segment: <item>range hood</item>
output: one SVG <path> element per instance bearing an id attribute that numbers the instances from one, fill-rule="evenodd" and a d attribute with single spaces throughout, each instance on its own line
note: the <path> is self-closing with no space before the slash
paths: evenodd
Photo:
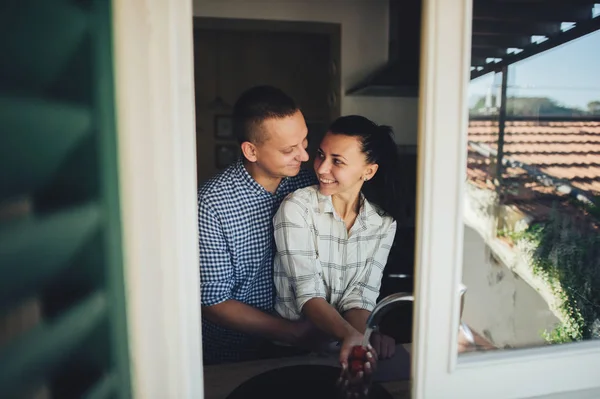
<path id="1" fill-rule="evenodd" d="M 419 90 L 419 70 L 421 19 L 421 0 L 389 0 L 389 25 L 388 62 L 382 67 L 368 75 L 361 81 L 345 93 L 348 95 L 398 97 L 417 97 Z"/>

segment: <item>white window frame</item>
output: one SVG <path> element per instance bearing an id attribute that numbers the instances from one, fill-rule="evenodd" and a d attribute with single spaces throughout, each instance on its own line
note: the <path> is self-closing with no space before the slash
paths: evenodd
<path id="1" fill-rule="evenodd" d="M 131 359 L 133 396 L 141 398 L 204 398 L 201 345 L 197 232 L 195 221 L 197 217 L 192 15 L 192 0 L 113 0 L 113 21 L 120 187 L 129 336 Z M 595 342 L 493 353 L 456 356 L 459 301 L 455 288 L 461 279 L 463 238 L 462 203 L 466 163 L 467 93 L 469 78 L 471 0 L 424 0 L 419 141 L 417 267 L 413 369 L 413 398 L 522 398 L 553 394 L 562 399 L 570 391 L 600 388 L 600 343 Z M 597 391 L 586 391 L 578 397 L 600 398 Z"/>
<path id="2" fill-rule="evenodd" d="M 460 300 L 455 288 L 461 280 L 463 247 L 463 204 L 466 170 L 466 141 L 468 121 L 467 98 L 470 70 L 472 0 L 424 0 L 419 128 L 418 210 L 416 268 L 417 281 L 415 311 L 413 371 L 414 385 L 413 397 L 419 399 L 442 398 L 529 398 L 553 394 L 561 398 L 581 397 L 600 398 L 600 342 L 588 342 L 528 349 L 457 355 L 457 322 L 459 315 Z"/>
<path id="3" fill-rule="evenodd" d="M 193 59 L 192 0 L 112 0 L 113 20 L 113 55 L 115 80 L 120 196 L 130 358 L 131 362 L 132 396 L 136 398 L 181 398 L 200 399 L 204 397 L 202 360 L 198 254 L 196 152 Z"/>

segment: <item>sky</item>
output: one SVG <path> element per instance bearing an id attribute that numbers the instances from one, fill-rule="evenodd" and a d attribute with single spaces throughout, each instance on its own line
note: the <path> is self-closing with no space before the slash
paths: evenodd
<path id="1" fill-rule="evenodd" d="M 509 67 L 508 75 L 509 81 L 508 96 L 531 97 L 549 97 L 555 100 L 561 105 L 586 109 L 588 102 L 595 100 L 600 101 L 600 30 L 514 64 Z M 483 76 L 472 81 L 469 90 L 469 106 L 473 105 L 478 98 L 486 95 L 488 89 L 494 80 L 494 73 Z M 496 84 L 500 85 L 500 75 L 498 75 Z"/>

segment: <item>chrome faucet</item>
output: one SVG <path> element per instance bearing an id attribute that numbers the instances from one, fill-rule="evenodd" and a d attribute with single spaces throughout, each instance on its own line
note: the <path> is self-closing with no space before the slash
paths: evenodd
<path id="1" fill-rule="evenodd" d="M 414 302 L 414 297 L 411 293 L 402 292 L 400 293 L 392 294 L 386 297 L 377 303 L 375 307 L 369 316 L 366 323 L 367 327 L 375 330 L 378 326 L 384 315 L 391 310 L 408 301 L 410 302 Z"/>
<path id="2" fill-rule="evenodd" d="M 414 297 L 412 293 L 401 292 L 400 293 L 392 294 L 381 300 L 375 307 L 367 319 L 366 326 L 374 331 L 377 329 L 384 315 L 388 313 L 391 310 L 407 302 L 414 302 Z M 467 324 L 460 320 L 459 328 L 462 330 L 467 340 L 471 345 L 475 345 L 475 342 L 473 334 Z M 461 286 L 459 292 L 462 303 L 462 298 L 466 291 L 466 287 Z M 461 317 L 462 315 L 462 308 L 461 310 Z"/>

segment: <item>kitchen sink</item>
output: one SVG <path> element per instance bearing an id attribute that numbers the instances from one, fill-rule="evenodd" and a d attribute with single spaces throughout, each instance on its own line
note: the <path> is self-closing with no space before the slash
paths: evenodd
<path id="1" fill-rule="evenodd" d="M 236 399 L 257 398 L 264 399 L 334 399 L 338 398 L 336 382 L 340 374 L 340 367 L 318 365 L 298 365 L 284 367 L 268 371 L 255 376 L 239 385 L 226 399 Z M 391 395 L 380 384 L 372 383 L 368 398 L 377 399 L 392 399 Z"/>

